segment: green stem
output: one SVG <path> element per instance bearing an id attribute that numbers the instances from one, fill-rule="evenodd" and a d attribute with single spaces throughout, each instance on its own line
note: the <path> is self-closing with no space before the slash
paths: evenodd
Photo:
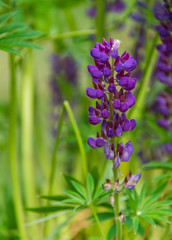
<path id="1" fill-rule="evenodd" d="M 56 158 L 58 146 L 62 128 L 64 115 L 64 110 L 68 111 L 67 112 L 72 125 L 76 136 L 79 147 L 79 148 L 81 155 L 82 164 L 84 177 L 85 181 L 86 181 L 87 176 L 88 172 L 87 167 L 87 162 L 84 147 L 80 133 L 75 119 L 71 108 L 68 102 L 69 101 L 64 101 L 60 116 L 60 119 L 58 123 L 56 141 L 54 146 L 53 155 L 52 153 L 51 168 L 49 182 L 49 187 L 48 194 L 51 195 L 52 193 L 54 176 L 55 174 Z"/>
<path id="2" fill-rule="evenodd" d="M 92 205 L 91 208 L 93 214 L 98 226 L 100 232 L 103 239 L 104 240 L 106 240 L 106 238 L 102 229 L 102 227 L 98 218 L 95 207 Z"/>
<path id="3" fill-rule="evenodd" d="M 17 154 L 16 147 L 17 149 L 16 136 L 17 117 L 16 110 L 17 101 L 16 98 L 16 81 L 15 70 L 14 57 L 11 53 L 10 56 L 10 67 L 11 71 L 10 76 L 10 105 L 9 126 L 9 148 L 10 166 L 11 170 L 12 184 L 13 196 L 15 213 L 17 224 L 19 230 L 20 238 L 22 240 L 26 240 L 27 238 L 26 230 L 24 226 L 24 217 L 21 197 L 20 186 L 18 177 L 19 175 L 18 171 Z"/>
<path id="4" fill-rule="evenodd" d="M 114 195 L 114 208 L 116 223 L 116 240 L 121 240 L 122 238 L 122 225 L 119 219 L 118 215 L 120 211 L 119 208 L 119 194 L 115 192 Z M 116 181 L 118 177 L 118 168 L 114 167 L 113 169 L 114 175 L 114 181 Z"/>
<path id="5" fill-rule="evenodd" d="M 105 27 L 104 29 L 105 23 L 105 0 L 96 0 L 97 8 L 98 12 L 97 10 L 96 25 L 97 41 L 97 42 L 102 41 L 103 36 L 104 38 L 105 32 Z"/>
<path id="6" fill-rule="evenodd" d="M 36 190 L 34 165 L 33 150 L 33 121 L 34 115 L 33 117 L 34 109 L 34 93 L 33 64 L 33 54 L 31 49 L 28 53 L 24 60 L 23 73 L 22 79 L 21 100 L 21 112 L 22 134 L 22 139 L 21 143 L 22 151 L 22 158 L 23 176 L 24 184 L 25 200 L 25 204 L 28 206 L 36 205 Z M 37 239 L 36 227 L 34 225 L 30 231 L 30 238 L 32 235 L 32 239 Z M 34 218 L 33 214 L 29 213 L 27 215 L 29 221 L 32 221 Z"/>
<path id="7" fill-rule="evenodd" d="M 85 181 L 86 181 L 88 173 L 87 165 L 87 161 L 85 152 L 83 143 L 80 133 L 79 129 L 74 116 L 71 108 L 68 102 L 69 101 L 64 101 L 64 106 L 67 112 L 72 125 L 76 136 L 79 148 L 81 154 L 81 158 L 83 171 Z"/>
<path id="8" fill-rule="evenodd" d="M 57 148 L 58 150 L 59 141 L 62 129 L 64 114 L 64 105 L 63 105 L 60 115 L 60 117 L 57 128 L 57 134 L 55 143 L 53 152 L 51 162 L 51 168 L 49 180 L 49 184 L 48 195 L 51 195 L 52 193 L 53 185 L 54 175 L 55 177 L 56 162 Z"/>
<path id="9" fill-rule="evenodd" d="M 26 204 L 29 205 L 35 205 L 36 194 L 34 176 L 35 176 L 34 172 L 33 161 L 33 148 L 32 144 L 33 128 L 33 112 L 34 112 L 33 108 L 34 104 L 33 99 L 33 65 L 32 50 L 30 50 L 24 61 L 24 69 L 22 83 L 21 107 L 22 127 L 22 153 L 23 167 L 24 189 L 26 197 Z"/>

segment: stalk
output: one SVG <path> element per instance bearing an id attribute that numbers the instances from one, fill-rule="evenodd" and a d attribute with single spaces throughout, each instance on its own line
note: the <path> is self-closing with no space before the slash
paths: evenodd
<path id="1" fill-rule="evenodd" d="M 18 180 L 19 173 L 18 173 L 17 152 L 16 150 L 17 146 L 16 138 L 17 122 L 17 118 L 16 107 L 17 103 L 16 96 L 16 81 L 15 70 L 14 57 L 11 53 L 9 56 L 10 60 L 10 71 L 11 69 L 10 76 L 10 103 L 9 124 L 9 151 L 10 163 L 12 182 L 12 186 L 13 196 L 15 215 L 16 219 L 20 237 L 21 240 L 27 240 L 27 236 L 25 227 L 24 226 L 24 217 L 21 196 L 19 178 Z"/>
<path id="2" fill-rule="evenodd" d="M 69 101 L 64 101 L 60 116 L 60 119 L 58 123 L 56 140 L 52 156 L 51 165 L 50 175 L 49 186 L 48 194 L 51 195 L 52 193 L 54 176 L 55 174 L 56 156 L 59 143 L 63 122 L 64 114 L 64 110 L 66 110 L 68 114 L 70 120 L 74 130 L 75 135 L 77 139 L 78 144 L 81 155 L 81 158 L 83 171 L 85 182 L 86 180 L 88 172 L 86 156 L 84 148 L 82 139 L 75 119 L 71 108 L 68 102 Z"/>
<path id="3" fill-rule="evenodd" d="M 105 34 L 105 26 L 104 28 L 105 24 L 105 0 L 96 0 L 97 8 L 98 12 L 97 10 L 96 24 L 97 40 L 98 43 L 104 36 Z"/>
<path id="4" fill-rule="evenodd" d="M 21 143 L 22 147 L 22 161 L 24 186 L 25 198 L 25 203 L 27 206 L 36 205 L 36 192 L 35 175 L 33 163 L 34 160 L 33 155 L 33 121 L 34 115 L 33 117 L 34 109 L 34 100 L 33 102 L 34 95 L 33 66 L 33 61 L 32 50 L 29 50 L 28 54 L 27 55 L 24 60 L 24 64 L 23 68 L 24 68 L 22 80 L 21 101 L 21 111 L 22 133 L 22 139 Z M 33 239 L 37 238 L 36 231 L 36 227 L 32 227 L 30 231 L 30 235 Z M 27 215 L 29 221 L 32 221 L 34 218 L 33 214 L 29 213 Z"/>
<path id="5" fill-rule="evenodd" d="M 119 219 L 118 217 L 119 211 L 120 213 L 119 208 L 119 194 L 115 192 L 114 195 L 114 208 L 116 223 L 116 240 L 121 240 L 122 238 L 122 224 Z M 114 177 L 114 181 L 116 181 L 118 176 L 118 168 L 114 167 L 113 169 Z"/>
<path id="6" fill-rule="evenodd" d="M 122 226 L 121 222 L 120 222 L 118 217 L 119 211 L 119 197 L 118 193 L 114 192 L 114 208 L 116 223 L 116 240 L 121 240 L 122 234 Z M 112 99 L 113 94 L 110 94 L 109 98 L 110 114 L 110 120 L 113 120 L 113 112 Z M 118 169 L 117 167 L 113 167 L 114 181 L 116 181 L 118 177 Z M 112 67 L 111 76 L 114 76 L 114 60 L 112 57 Z M 115 143 L 115 138 L 113 137 L 111 140 L 111 145 L 114 141 Z"/>
<path id="7" fill-rule="evenodd" d="M 57 134 L 54 147 L 51 161 L 51 167 L 49 180 L 49 184 L 48 195 L 51 195 L 52 194 L 53 186 L 53 182 L 55 174 L 56 164 L 56 156 L 59 143 L 59 141 L 61 133 L 63 123 L 64 113 L 64 105 L 63 105 L 60 115 L 60 117 L 57 128 Z"/>

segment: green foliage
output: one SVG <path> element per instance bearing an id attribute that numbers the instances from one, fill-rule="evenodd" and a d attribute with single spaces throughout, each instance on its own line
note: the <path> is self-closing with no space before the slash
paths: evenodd
<path id="1" fill-rule="evenodd" d="M 41 36 L 42 34 L 41 32 L 29 29 L 29 27 L 25 24 L 17 22 L 15 18 L 16 13 L 15 10 L 10 12 L 2 14 L 0 17 L 0 49 L 14 54 L 21 55 L 20 49 L 23 48 L 32 48 L 41 49 L 39 46 L 31 42 L 30 40 L 35 39 Z"/>
<path id="2" fill-rule="evenodd" d="M 94 179 L 90 173 L 89 173 L 87 177 L 87 182 L 86 187 L 83 186 L 81 182 L 78 181 L 78 180 L 71 176 L 66 174 L 64 176 L 69 189 L 63 191 L 65 195 L 45 196 L 41 196 L 41 198 L 49 200 L 56 203 L 50 206 L 33 208 L 27 208 L 26 210 L 35 212 L 40 213 L 47 213 L 66 210 L 79 211 L 92 205 L 96 206 L 102 206 L 107 207 L 112 209 L 109 204 L 103 201 L 104 197 L 105 197 L 111 193 L 111 190 L 110 190 L 106 192 L 100 187 L 95 191 L 95 184 Z M 99 215 L 101 221 L 114 216 L 114 214 L 110 212 L 106 213 L 103 213 Z"/>
<path id="3" fill-rule="evenodd" d="M 162 194 L 162 190 L 164 189 L 164 185 L 161 185 L 160 191 L 159 192 L 159 188 L 157 192 L 158 185 L 155 190 L 150 193 L 146 192 L 146 188 L 144 183 L 143 185 L 139 194 L 139 196 L 137 193 L 135 189 L 134 190 L 130 190 L 126 189 L 126 191 L 128 198 L 126 202 L 127 202 L 127 209 L 126 211 L 129 216 L 132 217 L 133 222 L 133 226 L 135 233 L 139 232 L 139 228 L 143 225 L 144 222 L 152 223 L 150 224 L 155 225 L 163 222 L 170 223 L 168 219 L 165 217 L 170 217 L 172 216 L 172 212 L 169 207 L 172 205 L 172 200 L 165 200 L 161 201 L 159 200 Z"/>

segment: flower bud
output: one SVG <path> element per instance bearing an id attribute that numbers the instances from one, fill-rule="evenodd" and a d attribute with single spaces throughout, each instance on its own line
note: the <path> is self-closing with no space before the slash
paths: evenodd
<path id="1" fill-rule="evenodd" d="M 113 207 L 114 205 L 114 196 L 111 194 L 110 193 L 109 200 L 110 203 Z"/>
<path id="2" fill-rule="evenodd" d="M 126 221 L 126 217 L 121 213 L 123 212 L 119 212 L 118 215 L 118 219 L 119 217 L 120 222 L 122 222 L 122 223 Z"/>
<path id="3" fill-rule="evenodd" d="M 111 189 L 111 184 L 107 183 L 103 185 L 102 186 L 103 190 L 107 191 Z"/>

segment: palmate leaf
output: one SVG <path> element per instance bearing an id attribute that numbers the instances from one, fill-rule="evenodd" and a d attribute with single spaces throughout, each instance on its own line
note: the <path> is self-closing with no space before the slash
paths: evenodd
<path id="1" fill-rule="evenodd" d="M 21 56 L 21 54 L 18 48 L 29 48 L 42 49 L 37 45 L 33 43 L 30 41 L 29 40 L 37 38 L 42 35 L 41 32 L 30 30 L 26 24 L 15 22 L 8 23 L 7 20 L 8 20 L 14 16 L 15 16 L 16 12 L 14 11 L 12 11 L 1 15 L 0 18 L 0 49 L 11 53 L 16 54 Z M 13 20 L 12 18 L 11 21 Z"/>

